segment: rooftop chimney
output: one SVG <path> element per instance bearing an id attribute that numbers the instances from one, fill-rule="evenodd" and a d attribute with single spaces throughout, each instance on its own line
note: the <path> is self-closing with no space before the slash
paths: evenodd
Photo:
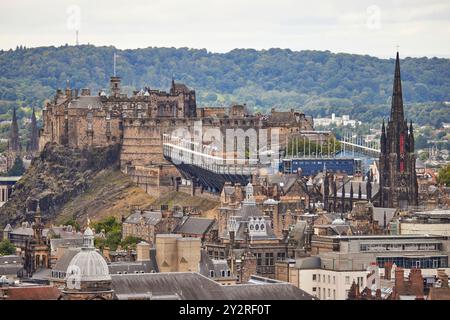
<path id="1" fill-rule="evenodd" d="M 81 91 L 81 96 L 90 96 L 91 94 L 90 89 L 88 88 L 82 88 Z"/>
<path id="2" fill-rule="evenodd" d="M 396 291 L 401 293 L 404 288 L 404 269 L 399 267 L 395 269 L 395 283 Z"/>
<path id="3" fill-rule="evenodd" d="M 149 244 L 146 242 L 142 241 L 136 245 L 137 256 L 136 261 L 140 262 L 145 261 L 150 261 L 150 244 Z"/>

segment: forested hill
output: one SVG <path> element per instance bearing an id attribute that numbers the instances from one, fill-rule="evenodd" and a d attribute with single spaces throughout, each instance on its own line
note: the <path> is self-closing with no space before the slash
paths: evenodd
<path id="1" fill-rule="evenodd" d="M 41 107 L 44 99 L 51 97 L 57 87 L 64 88 L 68 79 L 74 88 L 90 87 L 94 93 L 101 88 L 108 88 L 108 81 L 113 72 L 113 53 L 117 52 L 117 74 L 122 77 L 125 91 L 146 86 L 157 89 L 168 90 L 172 77 L 196 90 L 199 106 L 211 106 L 228 105 L 234 102 L 244 103 L 262 112 L 274 106 L 281 109 L 298 108 L 313 115 L 346 114 L 368 121 L 388 114 L 394 71 L 394 59 L 381 59 L 365 55 L 337 54 L 326 51 L 296 51 L 276 49 L 258 51 L 237 49 L 223 54 L 194 49 L 180 48 L 151 48 L 131 50 L 119 50 L 112 47 L 97 47 L 90 45 L 80 46 L 42 47 L 29 49 L 20 47 L 15 50 L 0 51 L 0 120 L 8 118 L 13 105 L 19 106 L 19 116 L 31 113 L 30 106 Z M 448 111 L 441 102 L 450 100 L 450 60 L 438 58 L 405 58 L 401 51 L 401 66 L 406 113 L 418 123 L 438 125 L 449 116 Z"/>

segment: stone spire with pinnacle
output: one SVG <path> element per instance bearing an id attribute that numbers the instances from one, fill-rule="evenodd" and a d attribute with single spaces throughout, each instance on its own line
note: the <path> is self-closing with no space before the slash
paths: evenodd
<path id="1" fill-rule="evenodd" d="M 16 112 L 16 108 L 14 106 L 13 112 L 12 121 L 10 129 L 9 138 L 9 151 L 16 152 L 20 152 L 21 148 L 19 137 L 19 130 L 18 125 Z"/>
<path id="2" fill-rule="evenodd" d="M 37 123 L 34 106 L 33 108 L 33 112 L 32 112 L 30 129 L 29 136 L 29 147 L 28 152 L 33 152 L 38 151 L 39 147 L 39 135 L 37 125 Z"/>
<path id="3" fill-rule="evenodd" d="M 399 54 L 397 51 L 395 66 L 395 71 L 393 87 L 392 101 L 391 110 L 391 120 L 395 122 L 399 122 L 404 120 L 403 102 L 402 93 L 400 66 Z"/>
<path id="4" fill-rule="evenodd" d="M 414 138 L 412 134 L 412 126 L 408 127 L 404 114 L 401 80 L 399 52 L 397 52 L 395 64 L 395 68 L 390 117 L 386 127 L 382 126 L 382 132 L 380 142 L 381 146 L 379 162 L 380 182 L 379 201 L 381 207 L 398 208 L 405 209 L 409 206 L 418 206 L 418 192 L 417 179 L 415 169 Z M 367 197 L 371 197 L 370 181 L 367 185 Z"/>

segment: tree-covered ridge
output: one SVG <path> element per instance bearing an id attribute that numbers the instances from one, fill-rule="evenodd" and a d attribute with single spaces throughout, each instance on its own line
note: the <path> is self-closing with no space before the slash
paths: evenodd
<path id="1" fill-rule="evenodd" d="M 41 106 L 44 99 L 49 98 L 57 87 L 64 88 L 67 80 L 76 88 L 90 87 L 94 93 L 99 89 L 108 87 L 109 76 L 113 74 L 113 53 L 117 52 L 117 74 L 122 77 L 124 89 L 130 91 L 145 86 L 168 90 L 172 77 L 196 90 L 199 106 L 223 106 L 234 102 L 245 103 L 256 110 L 266 111 L 272 107 L 287 109 L 293 107 L 306 110 L 312 115 L 349 114 L 362 120 L 369 121 L 388 114 L 394 70 L 394 51 L 392 59 L 381 59 L 365 55 L 337 54 L 326 51 L 293 51 L 286 49 L 255 50 L 249 49 L 238 49 L 225 53 L 212 53 L 204 50 L 181 48 L 150 48 L 130 50 L 119 50 L 113 47 L 97 47 L 90 45 L 77 46 L 43 47 L 28 49 L 20 47 L 15 50 L 0 51 L 0 115 L 8 113 L 13 104 L 20 107 Z M 401 60 L 403 91 L 407 114 L 419 123 L 442 122 L 449 116 L 448 108 L 440 102 L 450 100 L 450 60 L 439 58 L 406 58 Z M 435 112 L 434 117 L 430 117 L 430 112 L 423 113 L 419 111 L 425 106 Z M 28 111 L 19 110 L 18 116 L 28 115 Z"/>

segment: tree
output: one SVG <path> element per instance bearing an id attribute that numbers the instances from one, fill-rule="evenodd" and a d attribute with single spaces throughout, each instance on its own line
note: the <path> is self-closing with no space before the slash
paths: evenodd
<path id="1" fill-rule="evenodd" d="M 9 240 L 6 239 L 0 242 L 0 255 L 10 255 L 15 254 L 16 250 L 16 249 Z"/>
<path id="2" fill-rule="evenodd" d="M 134 249 L 136 249 L 136 244 L 137 244 L 142 241 L 144 241 L 144 239 L 138 237 L 132 236 L 128 236 L 119 244 L 124 248 L 125 248 L 129 246 L 133 248 Z"/>
<path id="3" fill-rule="evenodd" d="M 447 164 L 447 165 L 441 168 L 438 172 L 438 183 L 439 183 L 446 186 L 446 187 L 450 187 L 450 164 Z"/>
<path id="4" fill-rule="evenodd" d="M 102 231 L 106 234 L 104 239 L 98 238 L 95 239 L 95 245 L 100 248 L 108 247 L 112 250 L 116 250 L 118 246 L 121 242 L 122 235 L 121 224 L 117 221 L 115 217 L 110 216 L 103 219 L 93 224 L 94 229 L 97 233 Z"/>
<path id="5" fill-rule="evenodd" d="M 16 156 L 15 160 L 13 165 L 7 173 L 7 176 L 22 176 L 26 170 L 24 166 L 23 161 L 20 156 Z"/>

